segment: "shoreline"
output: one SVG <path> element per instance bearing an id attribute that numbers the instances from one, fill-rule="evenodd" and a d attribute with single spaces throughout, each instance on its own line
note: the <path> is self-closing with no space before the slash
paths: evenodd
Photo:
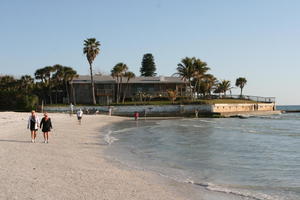
<path id="1" fill-rule="evenodd" d="M 130 167 L 118 161 L 107 158 L 104 154 L 105 146 L 103 135 L 100 130 L 114 123 L 120 122 L 129 119 L 122 117 L 111 117 L 100 115 L 84 115 L 82 125 L 77 125 L 77 120 L 75 116 L 71 117 L 67 114 L 55 113 L 50 113 L 54 129 L 50 136 L 49 143 L 44 145 L 41 132 L 38 133 L 37 140 L 35 144 L 30 143 L 30 134 L 26 127 L 29 113 L 0 112 L 0 125 L 2 129 L 0 135 L 0 140 L 1 144 L 0 151 L 0 188 L 2 188 L 0 195 L 0 199 L 104 199 L 128 199 L 145 200 L 151 199 L 155 200 L 198 199 L 242 199 L 232 195 L 209 191 L 204 188 L 188 183 L 181 183 L 153 172 Z M 42 117 L 41 112 L 37 116 Z"/>

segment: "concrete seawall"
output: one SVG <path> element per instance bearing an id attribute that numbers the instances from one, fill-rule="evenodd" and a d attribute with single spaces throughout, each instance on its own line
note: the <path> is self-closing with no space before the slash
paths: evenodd
<path id="1" fill-rule="evenodd" d="M 249 114 L 253 113 L 255 116 L 255 113 L 271 113 L 275 114 L 279 112 L 274 112 L 276 108 L 274 103 L 270 103 L 266 104 L 261 103 L 259 104 L 225 104 L 203 105 L 161 105 L 127 106 L 74 106 L 74 111 L 81 109 L 87 113 L 104 113 L 109 114 L 110 110 L 112 115 L 123 116 L 133 116 L 134 112 L 139 112 L 141 116 L 157 117 L 164 116 L 170 117 L 179 116 L 194 116 L 196 111 L 201 115 L 211 115 L 230 116 L 238 114 Z M 43 111 L 52 112 L 70 112 L 70 107 L 68 106 L 58 107 L 46 106 Z"/>

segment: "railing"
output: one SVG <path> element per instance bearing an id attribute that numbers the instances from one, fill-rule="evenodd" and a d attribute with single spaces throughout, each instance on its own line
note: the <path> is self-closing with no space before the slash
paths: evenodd
<path id="1" fill-rule="evenodd" d="M 220 95 L 213 95 L 212 98 L 215 99 L 223 98 L 230 99 L 241 99 L 250 100 L 258 102 L 267 103 L 275 103 L 275 97 L 265 97 L 257 96 L 241 95 L 225 95 L 227 96 L 223 95 L 219 96 Z"/>

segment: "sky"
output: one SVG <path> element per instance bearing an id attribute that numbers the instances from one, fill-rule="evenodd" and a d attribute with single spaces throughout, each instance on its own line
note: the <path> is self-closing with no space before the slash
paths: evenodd
<path id="1" fill-rule="evenodd" d="M 230 80 L 234 86 L 236 78 L 245 76 L 248 81 L 244 89 L 244 94 L 259 96 L 276 97 L 277 104 L 294 105 L 300 105 L 300 93 L 298 89 L 300 81 L 300 1 L 296 0 L 131 0 L 56 0 L 50 1 L 42 0 L 0 0 L 0 74 L 6 74 L 18 76 L 28 74 L 33 76 L 36 69 L 55 64 L 60 64 L 73 67 L 80 75 L 89 74 L 89 67 L 85 56 L 82 51 L 84 39 L 95 37 L 101 44 L 101 51 L 94 63 L 95 72 L 109 73 L 113 66 L 119 62 L 126 63 L 131 71 L 138 75 L 144 53 L 152 53 L 155 60 L 158 75 L 169 76 L 176 72 L 177 64 L 185 57 L 196 57 L 206 62 L 211 69 L 211 73 L 221 80 Z M 239 94 L 239 89 L 233 89 L 233 93 Z"/>

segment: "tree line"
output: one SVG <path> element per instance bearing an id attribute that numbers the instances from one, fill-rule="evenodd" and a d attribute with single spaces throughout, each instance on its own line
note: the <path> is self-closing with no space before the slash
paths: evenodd
<path id="1" fill-rule="evenodd" d="M 42 103 L 47 104 L 60 103 L 66 100 L 69 104 L 71 100 L 70 91 L 73 91 L 69 87 L 73 85 L 69 82 L 78 76 L 77 72 L 71 67 L 64 66 L 57 64 L 56 65 L 43 67 L 36 70 L 33 77 L 29 75 L 25 75 L 18 78 L 13 77 L 8 75 L 0 76 L 0 110 L 28 110 L 32 109 L 38 105 Z"/>
<path id="2" fill-rule="evenodd" d="M 205 98 L 210 98 L 213 93 L 220 95 L 222 94 L 226 96 L 227 91 L 231 90 L 233 88 L 229 80 L 219 80 L 212 74 L 207 72 L 211 69 L 207 65 L 207 63 L 203 61 L 198 58 L 192 57 L 184 57 L 181 61 L 177 66 L 177 71 L 174 75 L 182 78 L 185 82 L 189 92 L 189 96 L 194 99 L 195 95 L 200 95 Z M 240 88 L 241 92 L 240 93 L 241 98 L 242 96 L 243 89 L 247 82 L 246 78 L 242 77 L 236 78 L 235 86 Z"/>
<path id="3" fill-rule="evenodd" d="M 43 103 L 45 104 L 70 103 L 76 103 L 72 80 L 78 76 L 77 72 L 72 67 L 55 64 L 56 65 L 43 67 L 36 70 L 33 77 L 29 75 L 22 76 L 18 79 L 8 75 L 0 76 L 0 109 L 32 109 L 35 105 Z M 209 98 L 213 94 L 225 94 L 232 88 L 230 80 L 218 80 L 213 74 L 208 73 L 210 69 L 204 61 L 194 57 L 184 57 L 176 68 L 177 72 L 172 75 L 181 77 L 184 80 L 186 91 L 191 99 L 200 97 Z M 136 76 L 132 71 L 129 71 L 128 66 L 124 63 L 120 62 L 113 67 L 110 75 L 115 79 L 117 84 L 116 89 L 116 103 L 125 101 L 128 88 L 128 84 L 123 85 Z M 86 56 L 89 65 L 91 80 L 92 103 L 96 104 L 94 77 L 93 70 L 93 63 L 95 59 L 100 52 L 100 42 L 93 38 L 87 38 L 83 44 L 83 52 Z M 153 55 L 148 53 L 143 56 L 140 70 L 141 76 L 156 76 L 156 68 Z M 236 81 L 235 85 L 241 89 L 240 95 L 242 96 L 243 89 L 247 82 L 246 78 L 240 76 Z M 172 97 L 172 102 L 176 97 L 176 91 L 168 91 Z"/>

